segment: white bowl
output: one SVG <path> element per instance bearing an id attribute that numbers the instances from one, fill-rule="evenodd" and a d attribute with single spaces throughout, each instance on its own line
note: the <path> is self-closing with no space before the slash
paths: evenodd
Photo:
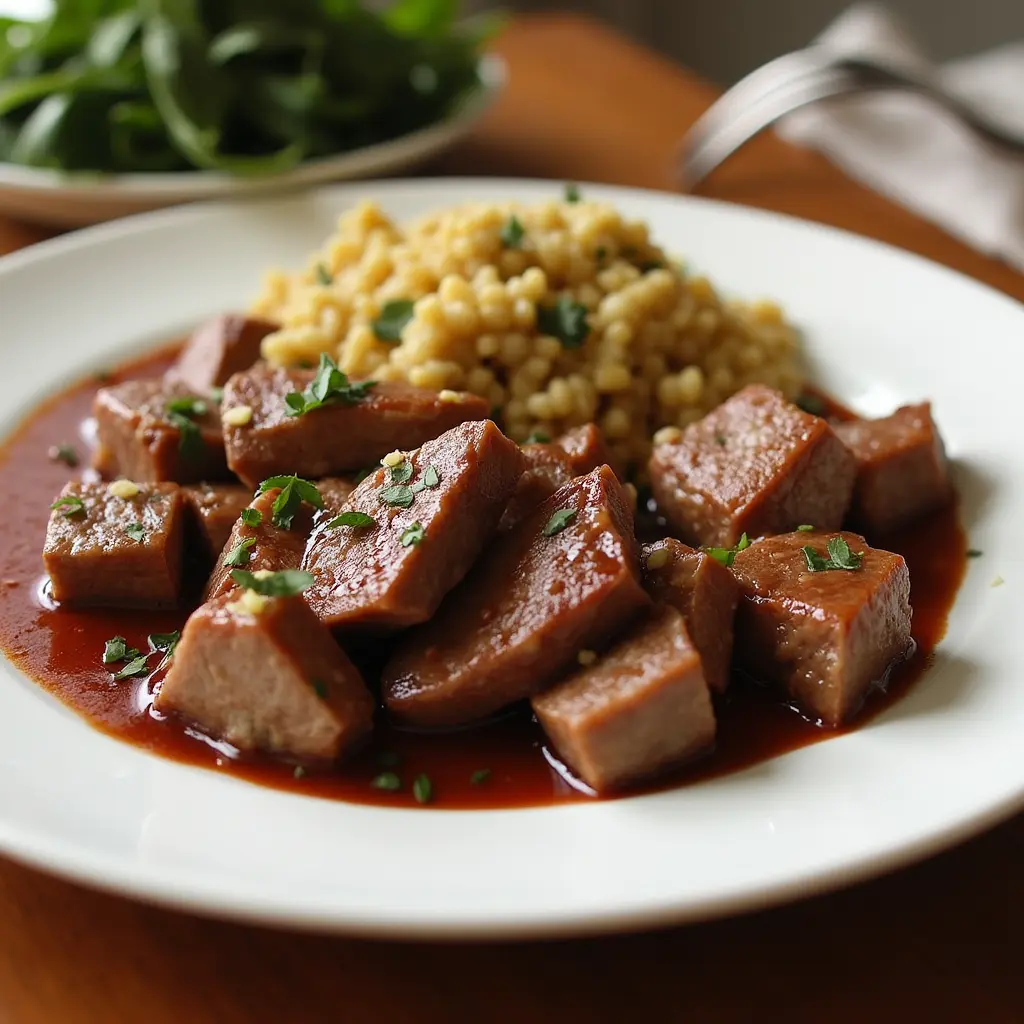
<path id="1" fill-rule="evenodd" d="M 63 227 L 75 227 L 102 222 L 126 215 L 200 200 L 248 197 L 334 181 L 383 176 L 411 168 L 444 151 L 467 134 L 500 94 L 508 77 L 504 60 L 490 53 L 482 58 L 478 68 L 481 84 L 445 119 L 389 141 L 302 163 L 290 171 L 261 178 L 242 178 L 215 171 L 105 175 L 90 173 L 67 173 L 0 162 L 0 213 L 21 220 Z"/>

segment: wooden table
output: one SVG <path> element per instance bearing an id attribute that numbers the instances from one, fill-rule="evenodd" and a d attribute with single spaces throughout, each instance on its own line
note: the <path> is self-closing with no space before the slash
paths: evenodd
<path id="1" fill-rule="evenodd" d="M 1024 915 L 1024 818 L 1018 818 L 953 851 L 869 884 L 760 914 L 661 933 L 549 944 L 437 946 L 364 942 L 298 935 L 208 921 L 90 892 L 8 862 L 0 862 L 0 1019 L 18 1024 L 139 1021 L 151 1024 L 210 1021 L 220 1024 L 296 1024 L 321 1021 L 378 1022 L 693 1021 L 708 1024 L 759 1020 L 798 1022 L 1024 1022 L 1020 922 Z M 710 86 L 590 22 L 560 16 L 516 21 L 498 46 L 512 67 L 509 93 L 473 138 L 436 168 L 440 173 L 480 173 L 604 181 L 672 189 L 671 157 L 678 138 L 715 95 Z M 831 223 L 916 251 L 1024 299 L 1024 276 L 961 245 L 939 230 L 849 181 L 822 159 L 765 136 L 710 178 L 704 194 Z M 0 251 L 27 245 L 45 234 L 37 229 L 0 221 Z"/>

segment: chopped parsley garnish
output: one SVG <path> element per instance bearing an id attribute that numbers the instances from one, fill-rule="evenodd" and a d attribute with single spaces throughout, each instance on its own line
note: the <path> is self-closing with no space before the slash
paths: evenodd
<path id="1" fill-rule="evenodd" d="M 64 443 L 52 446 L 48 450 L 48 456 L 51 461 L 58 461 L 63 463 L 72 468 L 76 467 L 80 463 L 75 449 L 71 445 Z"/>
<path id="2" fill-rule="evenodd" d="M 419 545 L 425 536 L 425 532 L 424 528 L 420 522 L 416 521 L 411 524 L 401 533 L 400 542 L 403 547 L 415 546 Z"/>
<path id="3" fill-rule="evenodd" d="M 163 651 L 168 658 L 172 656 L 180 640 L 180 631 L 175 630 L 169 633 L 159 633 L 151 634 L 146 638 L 153 651 Z"/>
<path id="4" fill-rule="evenodd" d="M 403 484 L 399 484 L 387 488 L 381 491 L 380 496 L 380 501 L 385 504 L 393 507 L 408 508 L 413 504 L 415 497 L 415 493 L 410 486 Z"/>
<path id="5" fill-rule="evenodd" d="M 146 530 L 142 523 L 134 522 L 125 527 L 124 531 L 127 536 L 138 543 L 142 543 L 146 536 Z"/>
<path id="6" fill-rule="evenodd" d="M 116 636 L 105 641 L 103 659 L 103 664 L 111 664 L 136 658 L 140 653 L 136 648 L 127 647 L 125 637 Z"/>
<path id="7" fill-rule="evenodd" d="M 65 495 L 54 502 L 49 506 L 51 510 L 56 510 L 66 517 L 70 517 L 79 514 L 84 514 L 85 509 L 85 505 L 82 499 L 75 495 Z"/>
<path id="8" fill-rule="evenodd" d="M 537 306 L 537 326 L 542 334 L 549 335 L 559 340 L 565 348 L 579 348 L 591 330 L 586 319 L 588 311 L 586 307 L 567 296 L 561 296 L 553 306 Z"/>
<path id="9" fill-rule="evenodd" d="M 322 680 L 314 679 L 312 683 L 314 691 L 321 700 L 326 700 L 328 695 L 326 684 Z"/>
<path id="10" fill-rule="evenodd" d="M 415 779 L 412 786 L 413 795 L 417 802 L 421 804 L 425 804 L 431 801 L 433 794 L 432 785 L 429 777 L 425 774 L 420 774 Z"/>
<path id="11" fill-rule="evenodd" d="M 581 199 L 581 194 L 578 185 L 572 181 L 565 184 L 564 196 L 566 203 L 578 203 Z"/>
<path id="12" fill-rule="evenodd" d="M 243 524 L 250 527 L 257 527 L 262 523 L 263 517 L 262 512 L 258 509 L 248 507 L 242 510 L 240 517 Z"/>
<path id="13" fill-rule="evenodd" d="M 966 558 L 977 558 L 982 556 L 983 552 L 978 549 L 967 549 L 966 554 Z"/>
<path id="14" fill-rule="evenodd" d="M 423 477 L 423 483 L 426 488 L 434 488 L 439 485 L 440 479 L 437 469 L 431 464 L 425 469 Z"/>
<path id="15" fill-rule="evenodd" d="M 293 779 L 300 779 L 306 776 L 306 771 L 304 767 L 300 765 L 296 765 L 293 771 Z"/>
<path id="16" fill-rule="evenodd" d="M 362 512 L 356 511 L 346 511 L 336 516 L 325 524 L 325 529 L 334 529 L 343 526 L 355 528 L 364 528 L 376 525 L 376 521 L 370 516 Z"/>
<path id="17" fill-rule="evenodd" d="M 300 594 L 310 587 L 314 581 L 313 576 L 304 570 L 289 569 L 257 575 L 242 569 L 232 569 L 231 576 L 239 585 L 260 595 L 270 597 L 288 597 Z"/>
<path id="18" fill-rule="evenodd" d="M 324 505 L 322 497 L 314 484 L 293 474 L 271 477 L 261 482 L 257 493 L 262 493 L 275 488 L 280 488 L 280 492 L 273 502 L 272 509 L 272 522 L 274 526 L 284 530 L 289 530 L 302 501 L 305 501 L 317 509 L 322 509 Z"/>
<path id="19" fill-rule="evenodd" d="M 390 467 L 390 477 L 393 483 L 407 483 L 411 478 L 414 471 L 411 463 L 408 459 L 404 459 L 403 461 L 394 466 Z"/>
<path id="20" fill-rule="evenodd" d="M 401 342 L 401 332 L 413 317 L 414 313 L 414 302 L 406 299 L 395 299 L 385 303 L 381 309 L 379 317 L 372 321 L 372 329 L 375 336 L 380 340 L 392 344 Z"/>
<path id="21" fill-rule="evenodd" d="M 837 536 L 829 539 L 827 543 L 828 559 L 809 546 L 805 546 L 801 549 L 809 571 L 816 572 L 839 570 L 853 571 L 860 568 L 863 554 L 853 552 L 844 538 Z"/>
<path id="22" fill-rule="evenodd" d="M 556 535 L 562 531 L 571 523 L 575 520 L 578 512 L 574 509 L 562 509 L 555 512 L 550 518 L 543 529 L 543 535 L 548 537 Z"/>
<path id="23" fill-rule="evenodd" d="M 223 561 L 224 565 L 232 567 L 243 567 L 249 563 L 251 556 L 251 549 L 255 544 L 255 538 L 245 538 L 236 545 L 225 557 Z"/>
<path id="24" fill-rule="evenodd" d="M 205 448 L 200 430 L 194 419 L 206 415 L 209 408 L 204 400 L 189 396 L 169 400 L 165 407 L 165 419 L 180 431 L 179 452 L 186 460 L 193 460 L 202 456 Z"/>
<path id="25" fill-rule="evenodd" d="M 736 555 L 750 546 L 750 539 L 744 531 L 736 546 L 732 548 L 714 547 L 704 547 L 701 549 L 721 564 L 728 568 L 732 566 Z"/>
<path id="26" fill-rule="evenodd" d="M 520 248 L 522 240 L 526 231 L 516 215 L 512 214 L 503 226 L 500 233 L 500 239 L 505 248 L 516 249 Z"/>
<path id="27" fill-rule="evenodd" d="M 488 781 L 492 774 L 490 769 L 485 768 L 474 771 L 471 775 L 470 780 L 471 784 L 476 785 L 480 785 Z"/>
<path id="28" fill-rule="evenodd" d="M 798 396 L 795 401 L 795 404 L 804 411 L 812 415 L 820 416 L 827 410 L 823 400 L 813 393 L 805 392 Z"/>
<path id="29" fill-rule="evenodd" d="M 374 788 L 392 792 L 400 791 L 401 785 L 401 781 L 398 775 L 392 771 L 386 771 L 374 777 L 371 784 Z"/>
<path id="30" fill-rule="evenodd" d="M 815 529 L 813 525 L 805 524 L 796 526 L 796 532 L 811 532 Z"/>
<path id="31" fill-rule="evenodd" d="M 113 675 L 114 680 L 122 680 L 140 675 L 147 671 L 148 667 L 148 659 L 153 652 L 146 655 L 140 655 L 128 662 L 126 665 Z"/>
<path id="32" fill-rule="evenodd" d="M 364 399 L 377 382 L 371 380 L 354 383 L 350 381 L 348 377 L 326 353 L 321 353 L 319 365 L 315 376 L 302 393 L 292 392 L 285 396 L 286 413 L 291 416 L 299 416 L 331 403 L 339 403 L 353 405 Z"/>
<path id="33" fill-rule="evenodd" d="M 224 391 L 223 387 L 217 386 L 211 386 L 209 393 L 210 401 L 217 405 L 222 404 Z"/>
<path id="34" fill-rule="evenodd" d="M 534 430 L 529 434 L 525 440 L 524 444 L 545 444 L 550 443 L 551 439 L 550 435 L 541 430 Z"/>
<path id="35" fill-rule="evenodd" d="M 318 262 L 315 269 L 316 279 L 319 284 L 326 287 L 333 283 L 333 277 L 323 262 Z"/>

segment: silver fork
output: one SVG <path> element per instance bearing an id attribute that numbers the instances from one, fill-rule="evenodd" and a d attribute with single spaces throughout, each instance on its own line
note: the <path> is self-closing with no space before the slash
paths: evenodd
<path id="1" fill-rule="evenodd" d="M 945 89 L 935 78 L 905 64 L 864 57 L 840 57 L 820 47 L 811 47 L 779 57 L 746 76 L 710 107 L 691 128 L 682 142 L 677 170 L 684 188 L 692 188 L 749 140 L 791 112 L 822 99 L 870 91 L 904 89 L 922 94 L 951 112 L 987 141 L 1012 153 L 1024 153 L 1024 135 L 994 122 Z"/>

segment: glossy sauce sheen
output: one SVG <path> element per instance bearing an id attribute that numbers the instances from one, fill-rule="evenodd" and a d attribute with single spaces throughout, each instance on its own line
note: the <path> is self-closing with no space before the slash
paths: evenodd
<path id="1" fill-rule="evenodd" d="M 526 713 L 515 713 L 489 725 L 442 735 L 418 735 L 381 727 L 372 747 L 333 773 L 295 773 L 294 767 L 260 759 L 241 759 L 176 722 L 163 720 L 151 711 L 152 691 L 160 677 L 113 682 L 101 659 L 105 640 L 118 634 L 145 651 L 147 634 L 182 628 L 187 611 L 148 612 L 113 609 L 70 610 L 46 608 L 41 550 L 51 503 L 69 477 L 80 475 L 92 455 L 84 427 L 99 380 L 92 379 L 74 386 L 42 404 L 0 449 L 0 472 L 18 488 L 5 505 L 5 527 L 0 533 L 0 648 L 24 672 L 103 731 L 165 757 L 227 772 L 257 783 L 333 799 L 394 806 L 417 806 L 411 793 L 411 781 L 422 772 L 432 780 L 433 806 L 448 808 L 514 807 L 589 799 L 564 780 L 546 759 L 541 731 Z M 905 693 L 928 666 L 964 574 L 967 544 L 953 506 L 880 545 L 903 554 L 910 567 L 916 655 L 893 672 L 886 693 L 875 693 L 850 728 L 856 728 Z M 691 783 L 733 771 L 838 734 L 818 728 L 752 686 L 734 685 L 718 709 L 718 738 L 715 752 L 659 784 L 658 788 Z M 174 354 L 173 347 L 121 368 L 104 382 L 161 374 Z M 81 461 L 76 470 L 47 457 L 49 447 L 72 443 Z M 397 771 L 404 784 L 398 793 L 373 788 L 372 779 L 384 769 Z M 473 774 L 487 768 L 486 781 L 473 783 Z"/>

